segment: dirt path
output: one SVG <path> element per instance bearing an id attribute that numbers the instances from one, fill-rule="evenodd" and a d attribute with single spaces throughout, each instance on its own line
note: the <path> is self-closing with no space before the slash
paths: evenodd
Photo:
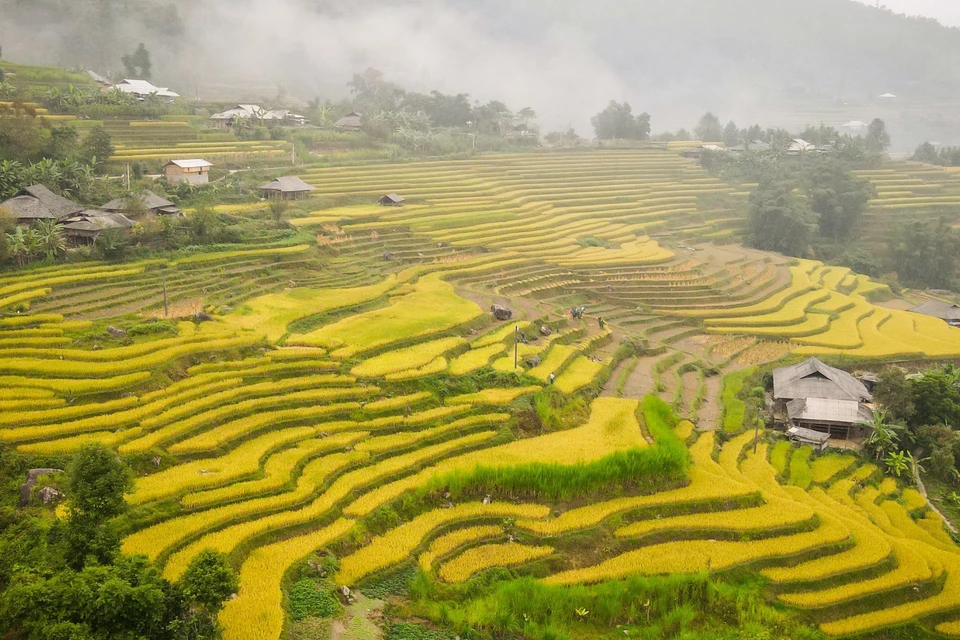
<path id="1" fill-rule="evenodd" d="M 683 391 L 683 406 L 686 413 L 685 417 L 689 417 L 693 415 L 692 405 L 696 397 L 699 384 L 697 370 L 687 372 L 682 375 L 681 380 Z"/>
<path id="2" fill-rule="evenodd" d="M 381 640 L 383 635 L 380 627 L 377 623 L 382 619 L 384 607 L 386 603 L 382 600 L 372 600 L 357 592 L 353 592 L 357 601 L 353 604 L 344 608 L 344 617 L 333 622 L 329 640 Z"/>
<path id="3" fill-rule="evenodd" d="M 717 429 L 720 410 L 719 402 L 722 385 L 722 375 L 718 375 L 705 378 L 706 390 L 706 395 L 698 414 L 697 429 L 701 431 L 713 431 Z"/>
<path id="4" fill-rule="evenodd" d="M 662 356 L 652 357 L 640 358 L 636 367 L 627 379 L 623 391 L 623 398 L 641 399 L 653 390 L 653 368 L 655 364 Z"/>

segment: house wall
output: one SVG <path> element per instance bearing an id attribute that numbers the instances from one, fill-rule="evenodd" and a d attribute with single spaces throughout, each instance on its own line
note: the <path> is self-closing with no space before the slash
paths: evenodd
<path id="1" fill-rule="evenodd" d="M 165 166 L 165 176 L 171 184 L 178 184 L 182 182 L 186 182 L 190 184 L 207 184 L 209 181 L 209 173 L 208 168 L 191 168 L 185 169 L 174 165 Z"/>

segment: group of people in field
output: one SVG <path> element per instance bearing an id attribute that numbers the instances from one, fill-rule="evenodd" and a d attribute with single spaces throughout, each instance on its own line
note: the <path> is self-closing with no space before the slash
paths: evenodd
<path id="1" fill-rule="evenodd" d="M 569 310 L 569 314 L 571 319 L 582 320 L 586 309 L 585 305 L 579 307 L 573 307 Z M 605 329 L 606 323 L 603 317 L 598 317 L 598 323 L 601 330 Z"/>

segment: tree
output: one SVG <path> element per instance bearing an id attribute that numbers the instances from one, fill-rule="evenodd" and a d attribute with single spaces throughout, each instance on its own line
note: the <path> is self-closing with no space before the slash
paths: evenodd
<path id="1" fill-rule="evenodd" d="M 912 424 L 916 426 L 931 425 L 942 423 L 956 426 L 960 424 L 960 388 L 957 381 L 956 371 L 946 367 L 941 367 L 928 370 L 919 377 L 910 381 L 915 409 Z"/>
<path id="2" fill-rule="evenodd" d="M 819 215 L 819 228 L 821 235 L 839 241 L 848 238 L 856 227 L 868 205 L 869 200 L 876 196 L 876 190 L 870 182 L 854 176 L 843 163 L 830 159 L 817 161 L 806 177 L 808 198 L 812 210 Z"/>
<path id="3" fill-rule="evenodd" d="M 946 220 L 941 219 L 935 223 L 926 223 L 922 221 L 912 221 L 900 226 L 890 237 L 890 257 L 901 281 L 908 286 L 950 289 L 954 286 L 960 257 L 960 232 L 952 228 Z"/>
<path id="4" fill-rule="evenodd" d="M 897 451 L 901 433 L 905 428 L 900 425 L 888 423 L 885 411 L 874 412 L 873 421 L 857 421 L 857 425 L 865 427 L 870 432 L 864 444 L 865 449 L 872 454 L 877 461 L 883 460 Z"/>
<path id="5" fill-rule="evenodd" d="M 715 142 L 722 141 L 724 136 L 724 128 L 718 117 L 710 112 L 706 112 L 700 119 L 694 130 L 697 139 L 706 142 Z"/>
<path id="6" fill-rule="evenodd" d="M 81 153 L 82 157 L 89 163 L 98 170 L 101 170 L 113 155 L 115 150 L 112 144 L 112 140 L 110 135 L 102 125 L 97 125 L 91 129 L 84 141 Z"/>
<path id="7" fill-rule="evenodd" d="M 734 121 L 731 120 L 723 130 L 722 140 L 726 147 L 734 147 L 745 141 L 741 139 L 741 132 Z"/>
<path id="8" fill-rule="evenodd" d="M 638 116 L 633 116 L 631 106 L 625 102 L 621 104 L 611 100 L 607 107 L 602 111 L 594 116 L 591 121 L 598 139 L 602 140 L 609 139 L 648 140 L 650 132 L 650 115 L 644 112 Z"/>
<path id="9" fill-rule="evenodd" d="M 53 260 L 66 251 L 66 241 L 56 220 L 39 220 L 36 225 L 37 243 L 39 251 L 43 253 L 48 260 Z"/>
<path id="10" fill-rule="evenodd" d="M 217 615 L 222 608 L 223 602 L 238 590 L 239 583 L 224 554 L 207 549 L 197 554 L 192 560 L 176 585 L 182 597 L 182 612 L 169 628 L 176 640 L 194 640 L 219 638 L 221 630 L 217 620 Z"/>
<path id="11" fill-rule="evenodd" d="M 912 158 L 914 160 L 930 164 L 940 164 L 941 162 L 940 155 L 934 145 L 929 142 L 925 142 L 918 146 Z"/>
<path id="12" fill-rule="evenodd" d="M 79 144 L 79 136 L 76 127 L 69 125 L 61 125 L 50 129 L 50 136 L 45 145 L 43 151 L 44 157 L 60 160 L 71 158 L 77 155 Z"/>
<path id="13" fill-rule="evenodd" d="M 109 521 L 127 510 L 124 494 L 132 487 L 132 479 L 128 469 L 115 452 L 100 444 L 88 444 L 79 449 L 68 469 L 68 495 L 70 510 L 65 529 L 67 545 L 66 559 L 69 566 L 79 571 L 87 562 L 89 556 L 102 564 L 109 564 L 117 554 L 119 547 L 119 538 L 110 527 Z"/>
<path id="14" fill-rule="evenodd" d="M 179 584 L 184 594 L 191 603 L 203 608 L 214 617 L 222 607 L 223 602 L 239 589 L 238 580 L 225 555 L 206 548 L 195 556 L 180 579 Z"/>
<path id="15" fill-rule="evenodd" d="M 279 199 L 270 202 L 269 207 L 271 215 L 278 227 L 282 226 L 282 220 L 284 213 L 289 209 L 289 204 L 285 201 Z"/>
<path id="16" fill-rule="evenodd" d="M 883 153 L 890 146 L 891 140 L 886 128 L 885 122 L 881 118 L 876 118 L 870 123 L 865 139 L 868 151 L 875 153 Z"/>
<path id="17" fill-rule="evenodd" d="M 891 421 L 900 424 L 910 424 L 914 413 L 913 390 L 903 371 L 896 367 L 888 367 L 879 373 L 877 383 L 874 388 L 873 395 L 875 400 L 883 409 Z"/>
<path id="18" fill-rule="evenodd" d="M 805 200 L 796 194 L 791 184 L 771 178 L 759 185 L 751 194 L 749 201 L 749 225 L 752 246 L 761 249 L 775 251 L 792 256 L 803 256 L 809 247 L 816 219 Z"/>
<path id="19" fill-rule="evenodd" d="M 149 80 L 151 77 L 151 69 L 152 65 L 150 55 L 142 42 L 132 54 L 124 55 L 121 59 L 125 72 L 129 76 Z"/>

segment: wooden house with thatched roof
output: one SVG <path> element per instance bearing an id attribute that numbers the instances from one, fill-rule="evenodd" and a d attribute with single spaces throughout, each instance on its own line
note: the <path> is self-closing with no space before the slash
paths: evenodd
<path id="1" fill-rule="evenodd" d="M 104 204 L 101 208 L 105 212 L 120 213 L 135 219 L 139 216 L 145 215 L 154 216 L 170 216 L 179 217 L 183 214 L 174 203 L 148 190 L 142 192 L 131 194 Z"/>
<path id="2" fill-rule="evenodd" d="M 300 178 L 296 176 L 282 176 L 257 188 L 269 199 L 292 200 L 298 200 L 306 198 L 310 192 L 315 191 L 315 187 L 305 182 Z"/>
<path id="3" fill-rule="evenodd" d="M 813 357 L 796 365 L 776 369 L 773 374 L 774 392 L 774 420 L 788 428 L 796 427 L 827 434 L 833 438 L 846 439 L 859 437 L 863 434 L 859 423 L 872 421 L 873 413 L 869 404 L 873 398 L 863 383 L 847 372 L 829 366 Z"/>
<path id="4" fill-rule="evenodd" d="M 22 189 L 13 197 L 0 203 L 0 209 L 7 209 L 13 216 L 19 225 L 29 226 L 40 220 L 48 220 L 59 221 L 84 210 L 83 206 L 73 202 L 53 192 L 42 184 L 37 184 Z"/>
<path id="5" fill-rule="evenodd" d="M 124 231 L 133 227 L 135 223 L 121 213 L 96 210 L 86 210 L 63 220 L 62 227 L 64 234 L 71 243 L 77 245 L 85 245 L 94 244 L 99 235 L 109 229 L 117 229 Z"/>

